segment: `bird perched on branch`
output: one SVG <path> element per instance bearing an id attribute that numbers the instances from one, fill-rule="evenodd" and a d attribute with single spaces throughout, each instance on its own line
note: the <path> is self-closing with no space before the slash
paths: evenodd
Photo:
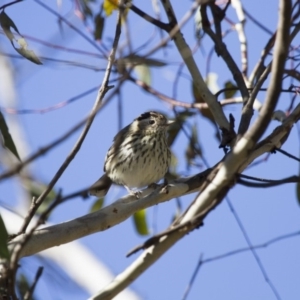
<path id="1" fill-rule="evenodd" d="M 92 185 L 89 191 L 89 193 L 98 197 L 103 197 L 108 191 L 112 183 L 122 185 L 127 189 L 129 193 L 138 197 L 138 192 L 133 191 L 132 188 L 140 188 L 157 182 L 165 176 L 169 167 L 171 159 L 171 153 L 167 144 L 167 127 L 174 122 L 168 120 L 165 116 L 157 112 L 151 111 L 142 114 L 131 123 L 120 131 L 115 137 L 112 145 L 107 152 L 104 165 L 104 175 Z"/>

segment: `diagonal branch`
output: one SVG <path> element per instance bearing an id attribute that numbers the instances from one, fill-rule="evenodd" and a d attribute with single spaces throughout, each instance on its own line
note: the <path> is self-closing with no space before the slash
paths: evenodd
<path id="1" fill-rule="evenodd" d="M 292 6 L 290 0 L 280 0 L 280 15 L 277 33 L 274 50 L 274 59 L 272 63 L 272 70 L 270 82 L 265 101 L 265 103 L 262 108 L 258 117 L 251 129 L 246 133 L 245 138 L 251 140 L 255 142 L 260 138 L 265 131 L 271 119 L 271 117 L 278 101 L 282 86 L 282 79 L 284 72 L 284 68 L 287 55 L 290 43 L 290 34 L 289 34 L 291 18 L 291 10 Z"/>
<path id="2" fill-rule="evenodd" d="M 179 24 L 172 7 L 170 1 L 162 1 L 163 6 L 166 12 L 169 22 L 168 26 L 162 26 L 158 24 L 149 18 L 145 18 L 146 12 L 142 17 L 146 19 L 149 22 L 161 28 L 166 30 L 169 34 L 168 39 L 155 48 L 159 48 L 172 38 L 183 60 L 189 71 L 197 89 L 198 89 L 201 96 L 207 104 L 212 112 L 216 121 L 221 129 L 225 129 L 230 130 L 230 126 L 219 104 L 216 100 L 216 97 L 211 93 L 206 84 L 197 66 L 195 61 L 191 50 L 189 46 L 186 42 L 180 29 L 188 18 L 193 15 L 196 10 L 198 9 L 200 4 L 208 1 L 198 0 L 193 2 L 193 4 L 190 10 L 187 15 L 183 17 L 183 19 Z M 150 52 L 153 53 L 154 49 Z"/>
<path id="3" fill-rule="evenodd" d="M 211 93 L 203 79 L 199 69 L 197 66 L 190 48 L 183 37 L 183 35 L 179 29 L 173 37 L 174 42 L 184 62 L 191 75 L 194 84 L 202 98 L 208 105 L 213 115 L 216 122 L 219 126 L 222 131 L 226 131 L 230 132 L 229 140 L 221 140 L 221 147 L 225 147 L 235 136 L 234 132 L 231 131 L 230 125 L 227 120 L 223 111 L 219 104 L 216 100 L 215 96 Z M 176 18 L 175 13 L 169 0 L 163 0 L 161 1 L 167 15 L 169 22 L 173 28 L 177 28 L 179 26 Z M 195 1 L 193 6 L 194 10 L 198 9 L 199 5 L 202 2 L 198 0 L 199 1 Z"/>
<path id="4" fill-rule="evenodd" d="M 268 112 L 277 102 L 280 90 L 274 89 L 278 93 L 277 98 L 274 92 L 269 90 L 264 110 L 261 117 L 256 121 L 248 134 L 240 139 L 230 153 L 224 159 L 224 160 L 215 167 L 212 172 L 216 172 L 216 176 L 208 184 L 206 188 L 200 193 L 179 222 L 182 224 L 192 219 L 200 213 L 212 209 L 221 202 L 222 199 L 226 194 L 232 184 L 234 184 L 233 180 L 238 172 L 242 172 L 253 156 L 248 154 L 259 150 L 254 148 L 254 146 L 265 130 L 265 128 L 260 128 L 256 123 L 266 127 L 271 116 Z M 178 231 L 166 236 L 162 237 L 158 243 L 150 247 L 146 250 L 125 270 L 114 279 L 108 286 L 90 299 L 110 299 L 117 294 L 150 266 L 189 231 Z M 274 64 L 278 69 L 275 73 L 271 81 L 273 89 L 276 82 L 281 88 L 281 80 L 284 68 L 284 64 L 287 52 L 291 9 L 291 0 L 280 0 L 280 12 L 278 30 L 278 39 L 275 47 Z M 285 142 L 286 133 L 281 132 L 282 136 L 276 142 Z M 165 5 L 165 9 L 168 13 L 167 7 L 170 10 L 169 1 L 163 0 L 163 5 Z M 299 113 L 300 106 L 298 104 L 297 111 Z M 296 118 L 298 121 L 299 115 Z M 281 43 L 286 42 L 286 44 Z"/>
<path id="5" fill-rule="evenodd" d="M 72 241 L 91 234 L 97 232 L 106 230 L 120 223 L 129 217 L 135 212 L 141 209 L 146 208 L 171 199 L 180 196 L 198 191 L 203 184 L 207 185 L 211 179 L 209 177 L 213 169 L 208 170 L 188 178 L 183 178 L 170 182 L 169 193 L 167 194 L 161 192 L 159 187 L 156 191 L 149 189 L 144 190 L 138 202 L 133 196 L 126 196 L 120 199 L 108 206 L 98 211 L 64 223 L 48 227 L 35 231 L 28 242 L 22 249 L 21 256 L 29 256 L 51 247 L 58 246 Z M 254 150 L 250 153 L 246 162 L 241 167 L 240 173 L 254 160 L 263 154 L 271 151 L 276 147 L 281 147 L 289 133 L 292 127 L 300 118 L 300 103 L 283 124 L 279 126 L 268 136 L 256 146 Z M 11 241 L 11 246 L 15 245 L 22 239 L 22 235 Z"/>
<path id="6" fill-rule="evenodd" d="M 226 64 L 228 68 L 231 72 L 233 77 L 236 82 L 237 86 L 238 86 L 242 96 L 245 104 L 247 102 L 249 97 L 249 93 L 242 74 L 233 58 L 232 57 L 223 41 L 221 40 L 220 36 L 213 32 L 210 26 L 206 10 L 207 7 L 208 6 L 204 5 L 200 8 L 203 25 L 203 29 L 206 34 L 212 39 L 215 45 L 215 50 L 218 56 L 221 56 Z M 216 20 L 214 21 L 220 23 L 220 21 Z M 212 6 L 213 10 L 214 6 Z"/>

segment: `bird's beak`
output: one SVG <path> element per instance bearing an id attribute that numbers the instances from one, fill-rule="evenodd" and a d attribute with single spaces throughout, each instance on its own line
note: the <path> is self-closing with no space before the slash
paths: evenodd
<path id="1" fill-rule="evenodd" d="M 168 120 L 166 125 L 169 126 L 171 125 L 176 121 L 172 120 Z"/>

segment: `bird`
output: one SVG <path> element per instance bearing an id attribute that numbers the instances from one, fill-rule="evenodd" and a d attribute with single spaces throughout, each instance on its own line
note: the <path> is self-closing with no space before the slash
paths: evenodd
<path id="1" fill-rule="evenodd" d="M 106 155 L 104 165 L 104 174 L 89 188 L 89 193 L 100 198 L 106 195 L 112 183 L 124 186 L 130 194 L 139 198 L 140 191 L 133 190 L 133 187 L 137 189 L 157 183 L 160 179 L 164 178 L 169 168 L 171 160 L 171 152 L 167 143 L 167 129 L 174 122 L 166 118 L 163 114 L 153 111 L 143 113 L 139 116 L 130 124 L 118 132 L 114 138 L 113 142 Z"/>

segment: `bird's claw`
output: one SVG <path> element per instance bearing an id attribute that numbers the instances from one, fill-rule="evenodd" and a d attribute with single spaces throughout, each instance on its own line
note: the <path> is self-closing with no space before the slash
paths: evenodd
<path id="1" fill-rule="evenodd" d="M 166 194 L 170 193 L 169 192 L 169 185 L 167 180 L 165 177 L 164 181 L 161 191 Z"/>

